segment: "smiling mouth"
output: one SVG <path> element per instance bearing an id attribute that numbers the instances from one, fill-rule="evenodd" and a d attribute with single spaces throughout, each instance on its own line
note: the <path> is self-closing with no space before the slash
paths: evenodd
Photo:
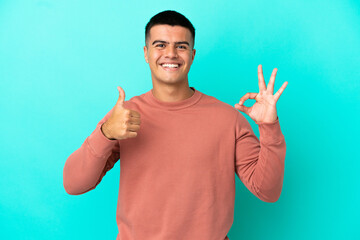
<path id="1" fill-rule="evenodd" d="M 182 65 L 183 64 L 161 64 L 160 66 L 166 71 L 172 71 L 170 72 L 174 71 L 177 71 Z"/>

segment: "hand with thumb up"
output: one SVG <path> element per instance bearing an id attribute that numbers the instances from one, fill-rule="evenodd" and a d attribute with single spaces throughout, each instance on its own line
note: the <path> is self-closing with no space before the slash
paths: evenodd
<path id="1" fill-rule="evenodd" d="M 136 111 L 129 109 L 124 108 L 123 104 L 125 99 L 125 93 L 123 89 L 119 86 L 118 87 L 119 93 L 119 97 L 108 120 L 102 125 L 101 129 L 103 133 L 108 139 L 113 140 L 118 140 L 130 138 L 133 138 L 137 136 L 137 132 L 140 128 L 140 114 Z"/>

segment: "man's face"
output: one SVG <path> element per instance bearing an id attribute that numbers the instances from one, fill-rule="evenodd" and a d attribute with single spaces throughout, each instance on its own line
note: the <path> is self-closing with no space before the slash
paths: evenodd
<path id="1" fill-rule="evenodd" d="M 144 46 L 144 53 L 145 59 L 149 64 L 153 81 L 162 82 L 168 84 L 175 84 L 188 79 L 188 73 L 193 62 L 196 50 L 193 47 L 193 42 L 191 33 L 188 29 L 181 26 L 159 25 L 155 25 L 150 30 L 150 34 L 147 42 L 147 46 Z M 176 65 L 162 65 L 166 63 L 174 64 Z"/>

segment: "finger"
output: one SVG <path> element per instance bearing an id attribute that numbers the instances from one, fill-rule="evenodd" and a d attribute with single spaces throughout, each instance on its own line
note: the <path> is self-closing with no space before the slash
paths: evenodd
<path id="1" fill-rule="evenodd" d="M 247 107 L 237 104 L 235 104 L 235 108 L 241 111 L 242 112 L 243 112 L 248 115 L 249 115 L 250 109 L 251 108 Z"/>
<path id="2" fill-rule="evenodd" d="M 137 136 L 137 132 L 133 131 L 135 132 L 131 131 L 127 131 L 126 134 L 126 138 L 135 138 Z"/>
<path id="3" fill-rule="evenodd" d="M 288 83 L 287 80 L 282 86 L 274 95 L 275 102 L 276 101 L 277 101 L 283 92 L 286 87 Z"/>
<path id="4" fill-rule="evenodd" d="M 130 124 L 127 129 L 127 131 L 132 132 L 136 132 L 140 129 L 140 125 L 132 124 Z"/>
<path id="5" fill-rule="evenodd" d="M 130 111 L 130 116 L 136 118 L 140 118 L 140 113 L 134 110 L 129 109 Z"/>
<path id="6" fill-rule="evenodd" d="M 119 97 L 116 104 L 117 105 L 122 107 L 125 100 L 125 93 L 123 89 L 119 86 L 117 87 L 119 91 Z"/>
<path id="7" fill-rule="evenodd" d="M 277 72 L 277 68 L 274 68 L 270 78 L 270 80 L 268 84 L 267 90 L 269 94 L 273 94 L 274 89 L 274 85 L 275 79 Z"/>
<path id="8" fill-rule="evenodd" d="M 259 90 L 261 92 L 266 91 L 266 84 L 264 80 L 263 74 L 262 65 L 258 65 L 258 78 L 259 82 L 258 80 Z"/>
<path id="9" fill-rule="evenodd" d="M 132 124 L 139 125 L 140 125 L 141 121 L 140 118 L 132 117 L 131 117 L 129 122 Z"/>
<path id="10" fill-rule="evenodd" d="M 239 105 L 241 105 L 248 99 L 255 99 L 258 93 L 247 93 L 242 97 L 240 98 Z"/>

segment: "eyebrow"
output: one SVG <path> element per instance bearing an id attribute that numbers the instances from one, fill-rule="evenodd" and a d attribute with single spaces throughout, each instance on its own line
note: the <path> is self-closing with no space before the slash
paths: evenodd
<path id="1" fill-rule="evenodd" d="M 165 43 L 169 44 L 169 42 L 164 41 L 160 40 L 156 40 L 151 44 L 153 45 L 157 43 Z M 189 46 L 190 46 L 188 42 L 186 41 L 182 41 L 178 42 L 175 42 L 175 44 L 185 44 Z"/>

